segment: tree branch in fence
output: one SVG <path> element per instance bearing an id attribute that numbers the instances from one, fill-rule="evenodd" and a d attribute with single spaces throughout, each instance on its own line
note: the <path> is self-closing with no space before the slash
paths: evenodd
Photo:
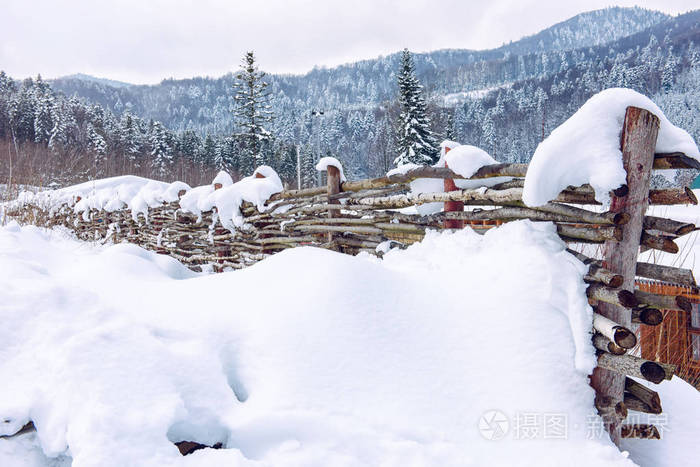
<path id="1" fill-rule="evenodd" d="M 626 327 L 621 325 L 594 311 L 593 318 L 593 328 L 599 333 L 623 349 L 628 349 L 632 348 L 636 345 L 637 341 L 635 334 Z"/>
<path id="2" fill-rule="evenodd" d="M 653 362 L 627 354 L 623 355 L 614 355 L 610 353 L 602 352 L 598 357 L 598 367 L 608 370 L 621 375 L 626 375 L 644 379 L 653 383 L 658 384 L 665 379 L 670 380 L 675 372 L 675 366 Z"/>
<path id="3" fill-rule="evenodd" d="M 692 304 L 687 298 L 680 295 L 676 296 L 664 295 L 660 295 L 639 290 L 635 290 L 634 294 L 639 303 L 652 308 L 661 309 L 676 310 L 690 312 L 692 308 Z"/>
<path id="4" fill-rule="evenodd" d="M 587 296 L 591 299 L 616 305 L 625 308 L 633 308 L 638 305 L 638 301 L 633 293 L 627 290 L 621 289 L 615 289 L 599 284 L 591 284 L 587 289 Z"/>
<path id="5" fill-rule="evenodd" d="M 653 169 L 657 170 L 668 169 L 693 169 L 700 170 L 700 162 L 693 158 L 686 156 L 684 153 L 678 152 L 672 153 L 658 153 L 654 155 Z"/>
<path id="6" fill-rule="evenodd" d="M 658 393 L 644 385 L 628 377 L 625 380 L 625 392 L 635 396 L 653 410 L 649 413 L 662 413 L 662 407 Z"/>
<path id="7" fill-rule="evenodd" d="M 679 249 L 678 245 L 673 240 L 673 238 L 659 235 L 652 235 L 643 230 L 641 237 L 640 245 L 650 249 L 658 250 L 673 254 L 678 253 Z"/>
<path id="8" fill-rule="evenodd" d="M 635 396 L 625 391 L 624 396 L 624 402 L 627 408 L 634 411 L 645 413 L 655 414 L 662 413 L 656 411 L 641 400 Z"/>
<path id="9" fill-rule="evenodd" d="M 643 277 L 686 286 L 696 288 L 697 284 L 692 271 L 688 269 L 684 269 L 644 262 L 638 262 L 636 266 L 636 275 Z"/>
<path id="10" fill-rule="evenodd" d="M 592 341 L 595 348 L 601 351 L 610 353 L 614 355 L 622 355 L 626 353 L 626 349 L 619 346 L 606 337 L 599 333 L 595 333 L 592 338 Z"/>
<path id="11" fill-rule="evenodd" d="M 687 187 L 681 188 L 673 188 L 654 190 L 649 190 L 649 203 L 653 205 L 667 205 L 688 204 L 697 205 L 698 201 L 695 195 L 691 189 Z"/>
<path id="12" fill-rule="evenodd" d="M 643 228 L 646 230 L 654 230 L 678 236 L 683 236 L 695 230 L 695 225 L 691 223 L 686 223 L 668 219 L 648 215 L 644 217 Z"/>

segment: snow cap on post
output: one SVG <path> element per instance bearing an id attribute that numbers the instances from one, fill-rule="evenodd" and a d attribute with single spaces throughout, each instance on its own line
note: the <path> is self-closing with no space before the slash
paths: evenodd
<path id="1" fill-rule="evenodd" d="M 700 153 L 696 144 L 688 133 L 670 123 L 658 106 L 645 96 L 630 89 L 615 88 L 605 90 L 591 97 L 580 109 L 539 144 L 530 162 L 524 183 L 523 200 L 527 206 L 540 206 L 556 198 L 560 192 L 569 186 L 591 185 L 595 192 L 595 199 L 607 207 L 610 202 L 610 192 L 626 183 L 626 172 L 623 167 L 620 139 L 624 119 L 628 107 L 638 107 L 646 110 L 659 117 L 660 127 L 655 147 L 655 153 L 681 152 L 688 156 L 700 161 Z"/>
<path id="2" fill-rule="evenodd" d="M 461 145 L 460 143 L 453 141 L 449 140 L 445 140 L 440 143 L 440 157 L 438 161 L 435 165 L 435 167 L 443 167 L 445 162 L 445 156 L 447 152 Z"/>
<path id="3" fill-rule="evenodd" d="M 315 167 L 317 171 L 327 171 L 329 166 L 335 167 L 339 170 L 340 174 L 340 180 L 342 184 L 347 181 L 346 177 L 345 177 L 342 165 L 336 158 L 332 157 L 322 157 L 319 161 Z"/>
<path id="4" fill-rule="evenodd" d="M 262 178 L 270 180 L 274 185 L 279 186 L 281 192 L 283 188 L 283 185 L 279 176 L 275 170 L 271 167 L 266 165 L 261 165 L 255 169 L 252 175 L 253 178 Z"/>
<path id="5" fill-rule="evenodd" d="M 224 171 L 220 171 L 216 176 L 212 182 L 212 184 L 216 190 L 233 184 L 233 181 L 230 175 Z"/>

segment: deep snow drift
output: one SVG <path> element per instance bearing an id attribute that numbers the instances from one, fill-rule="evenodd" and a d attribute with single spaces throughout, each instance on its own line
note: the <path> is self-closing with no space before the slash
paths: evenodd
<path id="1" fill-rule="evenodd" d="M 283 252 L 245 270 L 208 276 L 190 272 L 174 260 L 127 244 L 99 247 L 60 237 L 58 233 L 12 224 L 0 230 L 0 341 L 0 417 L 3 434 L 11 434 L 31 418 L 39 432 L 0 441 L 0 465 L 67 465 L 84 466 L 169 465 L 633 465 L 594 429 L 593 392 L 586 379 L 592 363 L 592 347 L 585 345 L 576 356 L 576 343 L 586 339 L 591 316 L 583 295 L 582 266 L 565 252 L 550 223 L 512 222 L 481 236 L 468 229 L 455 233 L 433 234 L 405 251 L 390 251 L 384 258 L 351 257 L 319 249 L 303 248 Z M 208 444 L 223 442 L 228 449 L 199 451 L 183 459 L 171 442 L 188 439 Z M 508 417 L 509 427 L 503 440 L 489 423 L 494 409 Z"/>
<path id="2" fill-rule="evenodd" d="M 0 229 L 0 379 L 0 434 L 11 434 L 31 418 L 39 431 L 0 441 L 0 465 L 24 466 L 223 465 L 633 465 L 600 432 L 586 375 L 592 364 L 592 347 L 585 345 L 576 353 L 576 344 L 586 343 L 591 314 L 583 299 L 582 266 L 566 253 L 551 225 L 523 221 L 508 224 L 481 236 L 468 229 L 455 233 L 432 234 L 407 250 L 387 252 L 384 259 L 353 257 L 305 247 L 281 253 L 245 270 L 209 276 L 190 272 L 176 261 L 127 244 L 99 247 L 65 238 L 63 234 L 14 224 Z M 223 442 L 228 449 L 200 451 L 181 458 L 172 441 Z M 494 409 L 508 418 L 506 424 L 491 421 Z M 686 415 L 672 410 L 669 421 Z"/>

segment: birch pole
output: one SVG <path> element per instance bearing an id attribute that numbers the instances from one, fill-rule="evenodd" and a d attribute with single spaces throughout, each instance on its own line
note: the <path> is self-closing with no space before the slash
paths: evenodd
<path id="1" fill-rule="evenodd" d="M 627 107 L 621 137 L 621 146 L 623 165 L 627 173 L 627 190 L 618 190 L 612 194 L 610 212 L 629 214 L 629 222 L 621 226 L 622 230 L 622 240 L 618 242 L 608 241 L 603 246 L 603 267 L 624 278 L 622 290 L 634 290 L 635 273 L 645 213 L 648 205 L 650 177 L 654 159 L 654 151 L 659 128 L 659 118 L 646 110 L 634 107 Z M 597 366 L 591 377 L 591 384 L 599 396 L 607 396 L 618 402 L 624 401 L 625 376 Z M 600 302 L 597 309 L 601 315 L 625 327 L 631 327 L 631 310 L 610 303 Z M 613 443 L 619 445 L 621 437 L 621 420 L 610 417 L 604 421 Z"/>

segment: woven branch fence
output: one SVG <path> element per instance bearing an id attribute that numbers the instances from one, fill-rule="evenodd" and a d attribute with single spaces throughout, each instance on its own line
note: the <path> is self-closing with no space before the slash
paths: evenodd
<path id="1" fill-rule="evenodd" d="M 465 179 L 448 168 L 422 167 L 391 176 L 342 183 L 338 168 L 327 167 L 327 187 L 283 191 L 270 197 L 263 213 L 248 202 L 240 207 L 246 224 L 232 232 L 220 225 L 215 209 L 199 216 L 182 211 L 177 201 L 150 209 L 147 219 L 134 220 L 128 210 L 109 212 L 94 210 L 84 217 L 67 204 L 50 212 L 37 206 L 25 205 L 5 213 L 20 222 L 49 227 L 62 226 L 74 232 L 80 239 L 117 242 L 128 241 L 157 252 L 170 255 L 196 271 L 209 267 L 217 271 L 243 268 L 285 249 L 309 245 L 355 255 L 362 251 L 381 256 L 386 247 L 404 247 L 422 239 L 428 229 L 456 229 L 468 226 L 478 231 L 518 219 L 554 222 L 560 237 L 572 246 L 569 251 L 590 267 L 585 279 L 590 284 L 587 293 L 595 312 L 593 342 L 598 351 L 598 365 L 590 380 L 597 393 L 595 404 L 614 442 L 619 442 L 620 437 L 657 438 L 661 435 L 654 425 L 623 425 L 628 409 L 653 414 L 661 413 L 659 394 L 627 377 L 632 376 L 656 383 L 672 377 L 676 369 L 673 365 L 649 361 L 628 353 L 638 343 L 634 330 L 638 325 L 657 326 L 664 320 L 661 310 L 690 310 L 690 302 L 681 295 L 672 296 L 634 290 L 635 276 L 698 289 L 692 271 L 637 261 L 640 248 L 676 253 L 679 249 L 674 240 L 695 230 L 692 224 L 646 215 L 648 205 L 698 204 L 696 197 L 688 188 L 649 190 L 649 181 L 652 169 L 700 169 L 698 162 L 681 153 L 653 154 L 660 121 L 647 110 L 628 107 L 621 139 L 623 164 L 628 173 L 627 184 L 611 193 L 612 201 L 609 211 L 588 207 L 597 205 L 591 186 L 568 187 L 554 200 L 541 207 L 528 207 L 521 201 L 527 164 L 499 164 L 482 167 L 469 180 L 509 177 L 513 179 L 488 188 L 458 190 L 453 180 Z M 444 179 L 445 192 L 412 194 L 409 183 L 422 178 Z M 428 203 L 444 203 L 443 211 L 429 216 L 406 212 L 406 208 Z M 602 258 L 591 258 L 575 251 L 577 243 L 601 244 Z"/>

